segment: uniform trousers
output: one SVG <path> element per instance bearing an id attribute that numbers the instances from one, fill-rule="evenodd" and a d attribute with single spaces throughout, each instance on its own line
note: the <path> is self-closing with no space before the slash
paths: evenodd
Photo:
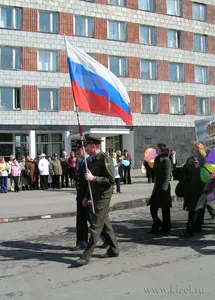
<path id="1" fill-rule="evenodd" d="M 101 232 L 104 235 L 106 242 L 109 246 L 108 252 L 118 255 L 119 253 L 118 245 L 115 234 L 111 225 L 108 213 L 111 198 L 103 198 L 102 200 L 98 200 L 94 201 L 95 213 L 93 216 L 91 226 L 91 233 L 88 245 L 83 253 L 81 257 L 82 258 L 88 261 L 89 261 L 92 255 L 100 236 Z"/>

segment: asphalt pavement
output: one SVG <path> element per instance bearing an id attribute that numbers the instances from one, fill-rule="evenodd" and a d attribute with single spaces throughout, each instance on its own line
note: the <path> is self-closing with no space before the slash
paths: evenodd
<path id="1" fill-rule="evenodd" d="M 11 192 L 7 194 L 0 195 L 0 215 L 2 222 L 0 228 L 0 300 L 85 300 L 140 300 L 144 299 L 177 300 L 203 299 L 212 300 L 215 296 L 215 288 L 213 284 L 214 275 L 215 233 L 215 223 L 206 215 L 202 233 L 188 239 L 180 239 L 180 232 L 184 230 L 187 217 L 187 212 L 182 211 L 183 203 L 181 199 L 176 199 L 174 195 L 174 188 L 177 182 L 171 181 L 173 204 L 171 209 L 172 231 L 169 235 L 152 235 L 146 234 L 153 223 L 145 200 L 150 196 L 153 187 L 152 183 L 148 184 L 144 174 L 139 170 L 132 170 L 132 185 L 121 185 L 122 194 L 113 194 L 110 210 L 110 218 L 119 243 L 120 254 L 118 258 L 101 259 L 106 249 L 96 248 L 89 265 L 78 268 L 76 262 L 83 250 L 72 252 L 68 250 L 76 244 L 76 220 L 75 216 L 76 204 L 75 197 L 76 193 L 74 189 L 69 189 L 42 191 L 29 191 L 17 193 Z"/>

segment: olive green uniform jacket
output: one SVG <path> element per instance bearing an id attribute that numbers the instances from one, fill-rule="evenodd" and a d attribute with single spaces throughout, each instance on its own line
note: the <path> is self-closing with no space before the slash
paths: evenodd
<path id="1" fill-rule="evenodd" d="M 96 177 L 95 180 L 94 180 L 90 182 L 92 191 L 93 199 L 94 203 L 95 202 L 105 199 L 103 198 L 111 198 L 113 191 L 113 186 L 115 181 L 114 176 L 114 169 L 113 162 L 110 156 L 105 154 L 105 153 L 101 151 L 93 158 L 91 170 L 92 174 Z M 86 199 L 90 199 L 89 191 L 87 191 Z"/>

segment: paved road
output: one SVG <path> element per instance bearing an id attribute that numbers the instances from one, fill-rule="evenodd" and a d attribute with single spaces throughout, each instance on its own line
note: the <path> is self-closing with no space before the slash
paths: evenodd
<path id="1" fill-rule="evenodd" d="M 155 297 L 162 299 L 215 299 L 215 288 L 213 284 L 214 275 L 215 233 L 215 224 L 209 220 L 207 214 L 203 234 L 199 235 L 188 240 L 180 240 L 179 235 L 184 226 L 187 215 L 182 209 L 182 201 L 174 201 L 172 210 L 173 230 L 171 236 L 151 236 L 146 233 L 152 224 L 148 207 L 141 205 L 141 196 L 145 186 L 152 189 L 152 185 L 148 185 L 137 177 L 131 186 L 123 186 L 124 193 L 112 205 L 119 205 L 123 201 L 127 202 L 127 209 L 113 210 L 110 214 L 119 241 L 120 251 L 120 258 L 101 259 L 102 249 L 97 249 L 89 265 L 80 268 L 76 267 L 75 260 L 80 256 L 81 252 L 74 253 L 67 250 L 75 244 L 75 217 L 5 223 L 0 224 L 0 261 L 0 299 L 27 300 L 49 300 L 90 299 L 101 300 L 112 299 L 116 300 L 151 299 Z M 43 213 L 49 207 L 53 213 L 57 211 L 56 203 L 67 203 L 64 199 L 69 192 L 60 192 L 61 198 L 52 198 L 54 205 L 50 205 L 51 201 L 48 196 L 42 196 L 38 198 L 41 207 L 37 207 L 37 213 Z M 21 212 L 25 215 L 31 211 L 32 206 L 26 207 L 23 204 Z M 30 191 L 28 202 L 32 200 L 34 193 Z M 17 205 L 13 211 L 14 215 L 19 212 Z M 138 203 L 137 207 L 128 203 Z M 7 211 L 6 215 L 11 211 Z"/>
<path id="2" fill-rule="evenodd" d="M 33 191 L 28 191 L 16 193 L 12 192 L 5 194 L 0 194 L 0 219 L 8 219 L 14 218 L 16 220 L 20 220 L 17 218 L 23 216 L 27 217 L 36 216 L 45 216 L 54 215 L 62 217 L 62 215 L 67 216 L 65 215 L 76 211 L 76 193 L 75 189 L 68 188 L 68 189 L 41 191 L 43 190 Z M 148 184 L 144 175 L 139 168 L 135 170 L 132 170 L 132 185 L 121 185 L 121 194 L 114 193 L 111 203 L 111 207 L 114 209 L 125 206 L 121 203 L 127 202 L 127 206 L 134 205 L 133 201 L 141 201 L 145 203 L 145 199 L 149 197 L 152 190 L 153 184 Z M 174 196 L 174 187 L 177 182 L 172 182 L 173 187 L 171 191 Z"/>

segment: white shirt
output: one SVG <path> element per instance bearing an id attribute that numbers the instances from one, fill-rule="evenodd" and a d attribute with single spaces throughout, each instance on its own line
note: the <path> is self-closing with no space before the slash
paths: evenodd
<path id="1" fill-rule="evenodd" d="M 48 160 L 44 157 L 40 159 L 39 161 L 38 168 L 41 176 L 42 175 L 49 175 L 49 164 Z"/>
<path id="2" fill-rule="evenodd" d="M 114 177 L 116 178 L 120 178 L 119 171 L 119 169 L 118 168 L 121 163 L 117 163 L 116 159 L 114 158 L 112 158 L 114 167 Z"/>

